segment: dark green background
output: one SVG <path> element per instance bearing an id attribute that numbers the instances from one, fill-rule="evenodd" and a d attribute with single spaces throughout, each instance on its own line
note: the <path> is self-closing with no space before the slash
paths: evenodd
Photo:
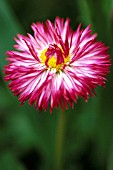
<path id="1" fill-rule="evenodd" d="M 7 83 L 4 82 L 3 68 L 6 63 L 5 59 L 6 57 L 5 52 L 12 49 L 15 43 L 13 39 L 16 34 L 19 33 L 26 35 L 27 32 L 33 34 L 30 26 L 32 22 L 43 21 L 47 19 L 54 20 L 56 16 L 65 17 L 63 18 L 70 17 L 71 21 L 71 27 L 75 30 L 80 22 L 85 28 L 88 24 L 92 24 L 92 31 L 98 33 L 98 40 L 103 41 L 105 45 L 110 46 L 109 51 L 112 61 L 113 55 L 113 0 L 35 0 L 0 0 L 0 170 L 109 170 L 113 170 L 113 95 L 113 72 L 111 67 L 106 88 L 99 87 L 96 89 L 97 95 L 93 98 L 90 97 L 88 103 L 85 103 L 83 99 L 79 99 L 73 110 L 71 108 L 63 113 L 63 117 L 59 117 L 61 116 L 59 109 L 55 109 L 52 115 L 50 115 L 49 110 L 46 112 L 40 112 L 29 106 L 28 103 L 21 107 L 16 96 L 15 98 L 7 87 Z M 58 145 L 62 141 L 60 153 L 57 153 Z M 57 168 L 58 158 L 60 159 L 60 163 L 61 169 Z M 58 124 L 60 120 L 62 124 Z"/>

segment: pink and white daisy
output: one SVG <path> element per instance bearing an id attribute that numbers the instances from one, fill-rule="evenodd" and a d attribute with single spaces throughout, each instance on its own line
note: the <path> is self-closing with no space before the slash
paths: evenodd
<path id="1" fill-rule="evenodd" d="M 96 92 L 94 90 L 97 85 L 104 86 L 106 82 L 106 77 L 109 72 L 110 62 L 108 52 L 107 54 L 108 48 L 101 42 L 96 42 L 96 34 L 93 35 L 89 25 L 85 29 L 81 29 L 81 25 L 79 25 L 76 31 L 71 30 L 70 25 L 70 19 L 65 20 L 57 17 L 54 23 L 48 20 L 47 20 L 45 24 L 40 22 L 34 23 L 31 26 L 34 32 L 34 36 L 28 34 L 25 36 L 18 34 L 18 38 L 14 38 L 17 43 L 14 47 L 18 50 L 16 51 L 8 51 L 7 53 L 9 64 L 5 66 L 5 80 L 10 81 L 9 86 L 12 91 L 14 95 L 19 96 L 19 101 L 23 104 L 27 100 L 29 100 L 29 105 L 35 105 L 36 109 L 43 110 L 41 109 L 47 110 L 49 104 L 50 106 L 50 113 L 56 107 L 61 106 L 61 109 L 68 108 L 68 103 L 73 107 L 74 102 L 77 102 L 78 97 L 83 97 L 87 102 L 89 94 L 92 95 Z"/>

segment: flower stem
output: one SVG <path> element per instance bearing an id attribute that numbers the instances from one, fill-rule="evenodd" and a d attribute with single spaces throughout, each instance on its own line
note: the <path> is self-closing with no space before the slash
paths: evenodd
<path id="1" fill-rule="evenodd" d="M 65 124 L 66 118 L 64 112 L 60 112 L 58 116 L 59 116 L 58 121 L 56 132 L 56 138 L 55 153 L 55 168 L 53 169 L 57 170 L 61 170 L 63 169 L 62 165 L 63 167 L 63 151 L 64 147 L 65 133 Z"/>

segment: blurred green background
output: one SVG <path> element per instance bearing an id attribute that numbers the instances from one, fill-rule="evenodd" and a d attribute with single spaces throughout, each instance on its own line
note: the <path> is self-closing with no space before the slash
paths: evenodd
<path id="1" fill-rule="evenodd" d="M 92 24 L 92 31 L 98 33 L 98 40 L 103 41 L 105 45 L 110 46 L 109 51 L 112 61 L 113 55 L 113 0 L 57 0 L 6 0 L 0 0 L 0 170 L 113 170 L 113 95 L 113 72 L 111 66 L 111 71 L 108 77 L 106 88 L 99 87 L 96 89 L 97 95 L 93 98 L 90 97 L 88 103 L 84 103 L 83 99 L 79 99 L 77 105 L 76 103 L 74 109 L 70 109 L 61 114 L 60 109 L 55 109 L 52 115 L 50 115 L 49 110 L 46 112 L 40 112 L 31 107 L 27 103 L 20 107 L 17 97 L 14 97 L 10 90 L 7 87 L 7 83 L 4 82 L 3 68 L 6 63 L 5 59 L 6 57 L 5 52 L 12 49 L 15 43 L 13 39 L 16 34 L 19 33 L 26 35 L 27 32 L 33 34 L 30 26 L 32 22 L 43 21 L 47 19 L 54 20 L 56 16 L 65 17 L 63 18 L 70 17 L 71 21 L 71 26 L 74 30 L 80 22 L 85 28 L 88 24 Z"/>

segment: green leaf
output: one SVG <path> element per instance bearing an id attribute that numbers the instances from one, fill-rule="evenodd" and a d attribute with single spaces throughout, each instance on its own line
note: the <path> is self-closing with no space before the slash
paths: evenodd
<path id="1" fill-rule="evenodd" d="M 6 64 L 5 60 L 6 56 L 5 57 L 5 52 L 12 49 L 12 45 L 14 44 L 13 37 L 14 39 L 14 35 L 15 37 L 17 33 L 22 33 L 23 31 L 23 30 L 20 24 L 19 23 L 18 19 L 16 18 L 7 1 L 5 0 L 0 0 L 0 68 L 1 72 L 2 72 L 4 64 Z"/>
<path id="2" fill-rule="evenodd" d="M 25 170 L 25 169 L 16 158 L 12 153 L 7 151 L 8 152 L 4 152 L 4 153 L 0 155 L 0 169 L 3 170 Z"/>

